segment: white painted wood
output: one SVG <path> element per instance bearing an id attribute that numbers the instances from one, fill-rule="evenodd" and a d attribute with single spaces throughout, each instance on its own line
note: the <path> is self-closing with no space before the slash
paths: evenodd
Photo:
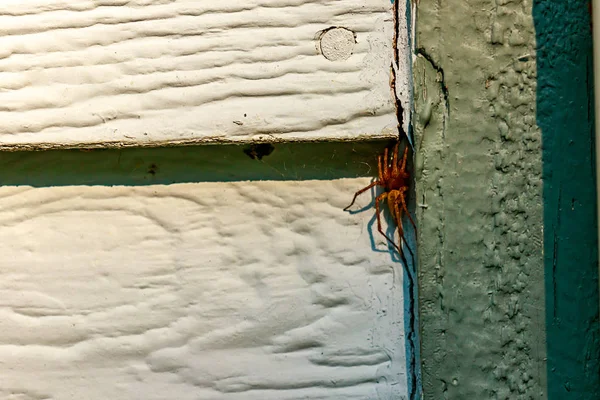
<path id="1" fill-rule="evenodd" d="M 76 186 L 33 188 L 24 186 L 0 187 L 0 397 L 19 399 L 302 399 L 400 399 L 407 394 L 404 328 L 402 266 L 392 261 L 389 253 L 372 250 L 367 223 L 373 216 L 372 210 L 352 215 L 342 211 L 356 190 L 369 182 L 367 178 L 328 181 L 205 183 L 142 186 Z M 357 206 L 366 206 L 371 199 L 367 194 Z M 379 250 L 387 249 L 376 234 Z"/>
<path id="2" fill-rule="evenodd" d="M 5 0 L 0 3 L 0 149 L 94 146 L 153 145 L 180 143 L 259 141 L 281 141 L 393 137 L 398 135 L 395 101 L 390 85 L 392 67 L 394 27 L 391 2 L 387 0 L 136 0 L 127 1 Z M 357 34 L 353 54 L 347 59 L 331 61 L 319 53 L 319 34 L 333 26 L 345 27 Z M 396 79 L 397 94 L 406 102 L 408 98 L 408 42 L 406 32 L 401 31 L 398 42 L 404 62 L 393 67 L 401 72 Z M 404 4 L 399 4 L 399 15 L 404 16 Z"/>

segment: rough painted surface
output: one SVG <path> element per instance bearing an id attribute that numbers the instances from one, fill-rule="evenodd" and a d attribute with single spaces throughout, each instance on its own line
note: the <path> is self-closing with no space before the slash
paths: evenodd
<path id="1" fill-rule="evenodd" d="M 538 123 L 542 130 L 544 147 L 545 251 L 546 311 L 548 347 L 548 397 L 552 400 L 595 400 L 600 398 L 600 329 L 598 319 L 598 263 L 593 113 L 592 40 L 587 2 L 559 2 L 543 0 L 534 2 L 534 15 L 538 48 Z"/>
<path id="2" fill-rule="evenodd" d="M 394 261 L 377 235 L 371 236 L 372 212 L 350 214 L 342 211 L 355 191 L 369 182 L 369 178 L 326 179 L 248 182 L 248 163 L 270 166 L 288 180 L 303 174 L 302 158 L 285 155 L 271 165 L 270 156 L 254 161 L 239 149 L 232 152 L 198 148 L 199 165 L 193 162 L 194 148 L 120 151 L 16 153 L 3 155 L 1 180 L 10 186 L 0 187 L 0 252 L 0 315 L 0 397 L 31 399 L 170 399 L 401 399 L 407 397 L 402 266 Z M 322 163 L 322 171 L 373 173 L 370 162 L 381 146 L 337 145 L 345 160 L 326 145 L 304 145 L 306 150 L 326 156 L 333 164 Z M 205 155 L 216 157 L 212 178 L 232 181 L 159 184 L 201 173 Z M 368 193 L 357 206 L 370 206 Z M 230 162 L 218 164 L 226 153 Z M 275 147 L 273 156 L 285 150 Z"/>
<path id="3" fill-rule="evenodd" d="M 424 398 L 429 399 L 540 399 L 546 396 L 544 285 L 542 253 L 542 200 L 541 135 L 535 120 L 536 73 L 535 42 L 530 1 L 490 1 L 473 0 L 464 2 L 418 2 L 416 37 L 417 56 L 414 68 L 415 94 L 416 171 L 419 230 L 419 285 Z"/>
<path id="4" fill-rule="evenodd" d="M 407 29 L 396 35 L 392 10 L 403 16 L 405 3 L 394 5 L 386 0 L 289 0 L 151 1 L 145 0 L 76 2 L 60 0 L 3 1 L 0 8 L 0 148 L 45 148 L 52 147 L 150 145 L 181 143 L 346 139 L 398 137 L 397 98 L 390 89 L 391 71 L 399 71 L 394 78 L 398 99 L 408 102 L 408 69 L 394 62 L 393 42 L 397 42 L 401 60 L 408 60 Z M 319 53 L 319 38 L 324 31 L 335 26 L 346 28 L 356 35 L 351 56 L 332 62 Z"/>

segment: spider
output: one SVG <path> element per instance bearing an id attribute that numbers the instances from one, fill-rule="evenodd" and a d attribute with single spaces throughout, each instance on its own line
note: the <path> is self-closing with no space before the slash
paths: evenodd
<path id="1" fill-rule="evenodd" d="M 378 232 L 383 236 L 393 245 L 400 255 L 402 255 L 402 241 L 408 245 L 404 236 L 402 221 L 403 214 L 406 214 L 416 232 L 416 226 L 407 208 L 406 199 L 409 183 L 410 175 L 406 170 L 406 166 L 409 146 L 405 147 L 401 161 L 398 156 L 399 148 L 399 142 L 397 142 L 390 157 L 388 153 L 388 147 L 385 148 L 383 156 L 378 155 L 378 179 L 373 182 L 369 185 L 355 193 L 352 202 L 343 211 L 347 211 L 354 203 L 357 197 L 368 190 L 376 186 L 384 187 L 385 191 L 376 197 L 375 202 Z M 399 246 L 382 230 L 380 202 L 387 199 L 388 208 L 396 225 L 399 236 Z"/>

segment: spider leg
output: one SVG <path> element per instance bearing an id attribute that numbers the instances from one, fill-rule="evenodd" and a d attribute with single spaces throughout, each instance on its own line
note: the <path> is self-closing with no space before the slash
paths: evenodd
<path id="1" fill-rule="evenodd" d="M 397 176 L 398 174 L 398 167 L 399 161 L 398 154 L 399 146 L 399 142 L 397 142 L 394 147 L 394 149 L 391 158 L 392 172 L 392 176 Z"/>
<path id="2" fill-rule="evenodd" d="M 400 208 L 399 202 L 396 201 L 394 204 L 394 211 L 396 216 L 397 222 L 398 233 L 400 237 L 400 246 L 402 246 L 402 242 L 404 243 L 410 254 L 414 257 L 414 255 L 404 235 L 402 220 L 402 208 Z M 403 252 L 401 250 L 400 255 L 406 263 Z M 402 193 L 398 196 L 402 201 Z"/>
<path id="3" fill-rule="evenodd" d="M 402 212 L 403 210 L 400 206 L 401 202 L 399 201 L 402 194 L 402 192 L 398 190 L 394 190 L 389 192 L 388 197 L 388 207 L 392 214 L 395 224 L 396 222 L 397 229 L 399 236 L 399 246 L 402 247 L 402 241 L 409 247 L 404 237 L 403 223 L 402 218 Z"/>
<path id="4" fill-rule="evenodd" d="M 381 216 L 380 218 L 381 211 L 380 206 L 380 202 L 384 200 L 388 197 L 388 193 L 384 192 L 377 197 L 375 202 L 376 212 L 378 231 L 382 236 L 386 238 L 388 242 L 392 244 L 399 252 L 401 252 L 400 248 L 396 245 L 394 241 L 388 237 L 386 233 L 383 231 L 381 223 Z"/>
<path id="5" fill-rule="evenodd" d="M 409 146 L 405 147 L 400 169 L 403 173 L 405 170 L 407 161 L 408 151 L 408 147 Z"/>
<path id="6" fill-rule="evenodd" d="M 395 197 L 393 204 L 392 203 L 393 209 L 394 219 L 396 223 L 399 237 L 399 246 L 401 249 L 402 245 L 402 241 L 403 242 L 408 246 L 404 237 L 404 234 L 402 222 L 402 212 Z"/>
<path id="7" fill-rule="evenodd" d="M 359 195 L 376 186 L 380 184 L 380 181 L 378 180 L 371 183 L 371 184 L 364 188 L 356 192 L 351 203 L 346 207 L 342 210 L 346 211 L 353 205 L 356 199 Z"/>
<path id="8" fill-rule="evenodd" d="M 382 169 L 380 166 L 380 170 L 382 171 L 382 177 L 384 182 L 388 181 L 390 177 L 389 162 L 388 148 L 386 147 L 384 150 L 383 159 L 382 163 L 383 161 Z"/>
<path id="9" fill-rule="evenodd" d="M 399 196 L 403 211 L 405 212 L 409 219 L 412 225 L 415 230 L 415 234 L 417 230 L 417 229 L 416 225 L 407 207 L 405 196 L 404 192 L 401 192 Z"/>
<path id="10" fill-rule="evenodd" d="M 383 166 L 382 157 L 380 154 L 378 157 L 378 175 L 379 181 L 383 181 L 384 179 L 383 174 L 384 170 Z"/>

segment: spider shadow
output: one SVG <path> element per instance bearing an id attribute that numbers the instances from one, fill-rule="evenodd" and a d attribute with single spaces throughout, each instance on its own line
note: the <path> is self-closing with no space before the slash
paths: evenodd
<path id="1" fill-rule="evenodd" d="M 402 248 L 407 250 L 405 257 L 408 256 L 411 258 L 410 264 L 414 262 L 414 256 L 412 248 L 414 231 L 411 224 L 403 219 L 404 232 L 406 243 L 400 243 L 395 222 L 386 205 L 382 203 L 381 207 L 382 219 L 382 225 L 385 225 L 385 233 L 388 237 L 398 241 Z M 408 261 L 400 256 L 395 246 L 386 239 L 381 236 L 377 228 L 377 214 L 375 212 L 367 224 L 370 243 L 372 251 L 379 253 L 389 253 L 392 261 L 406 264 Z M 376 187 L 372 187 L 368 193 L 371 195 L 371 200 L 367 205 L 355 210 L 347 210 L 352 215 L 367 211 L 371 209 L 375 211 L 375 203 L 377 196 L 384 192 Z M 387 246 L 387 250 L 383 250 L 380 246 L 377 245 L 376 236 L 382 237 Z"/>
<path id="2" fill-rule="evenodd" d="M 405 255 L 401 256 L 395 246 L 380 234 L 376 226 L 377 217 L 375 213 L 367 224 L 372 251 L 380 253 L 389 253 L 392 261 L 403 264 L 407 269 L 410 265 L 414 265 L 415 254 L 414 253 L 414 230 L 407 217 L 403 216 L 404 240 L 399 237 L 396 224 L 387 207 L 383 206 L 382 208 L 382 223 L 385 234 L 391 239 L 394 239 L 395 242 L 403 251 Z M 388 250 L 384 250 L 377 246 L 376 236 L 381 237 Z"/>
<path id="3" fill-rule="evenodd" d="M 371 209 L 374 209 L 375 205 L 374 204 L 375 198 L 381 193 L 376 193 L 375 187 L 370 189 L 369 193 L 371 196 L 372 200 L 366 205 L 358 209 L 354 210 L 348 210 L 349 214 L 353 215 L 361 213 L 367 211 Z M 371 184 L 374 180 L 370 182 Z"/>

